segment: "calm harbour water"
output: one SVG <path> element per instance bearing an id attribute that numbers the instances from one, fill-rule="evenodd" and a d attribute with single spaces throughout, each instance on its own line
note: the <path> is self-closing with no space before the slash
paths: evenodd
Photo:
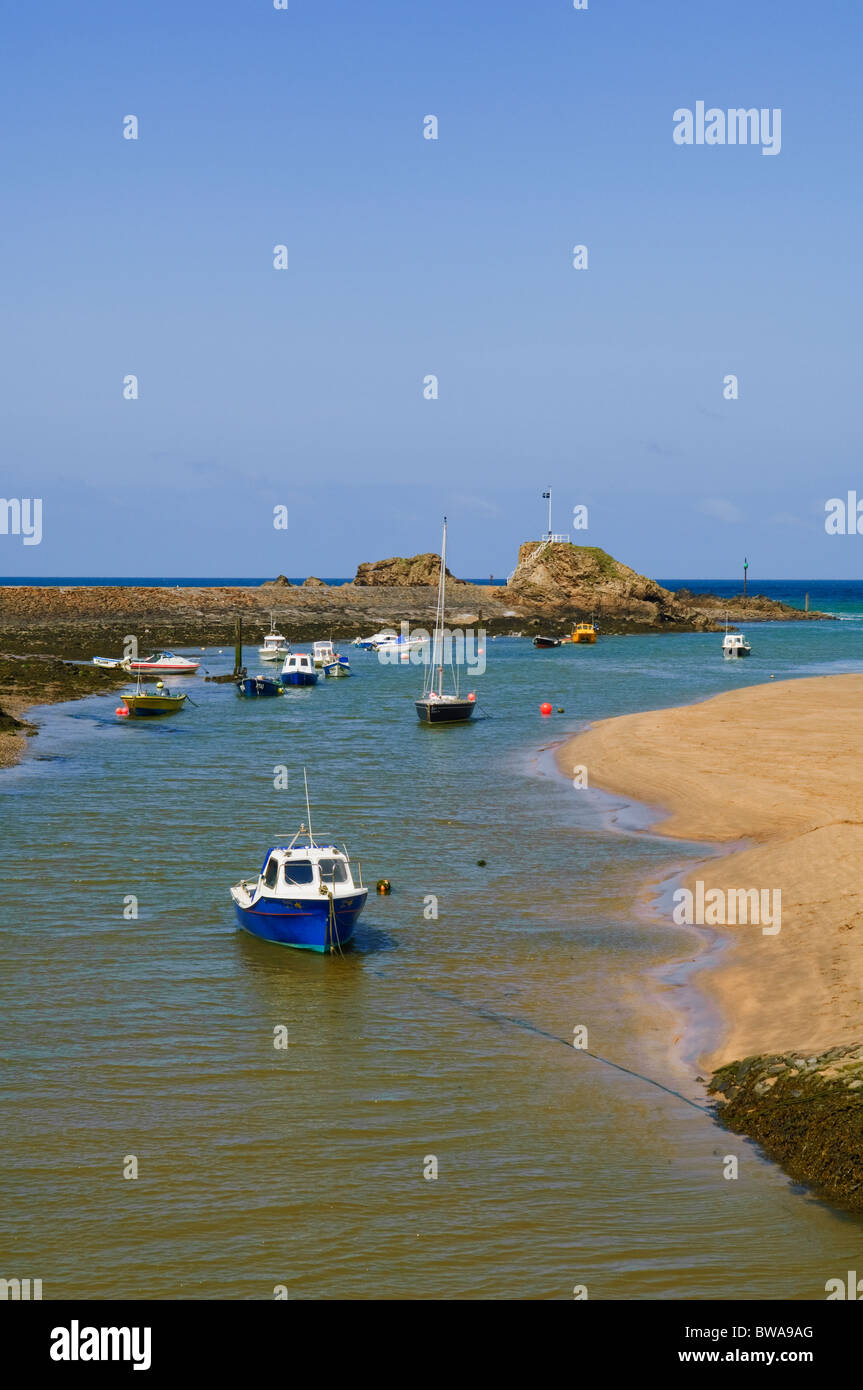
<path id="1" fill-rule="evenodd" d="M 2 948 L 4 1276 L 42 1278 L 45 1298 L 271 1298 L 278 1283 L 294 1298 L 571 1298 L 574 1284 L 586 1284 L 591 1298 L 823 1298 L 825 1281 L 858 1267 L 862 1224 L 800 1193 L 750 1145 L 715 1126 L 678 1038 L 694 1002 L 688 987 L 656 974 L 663 961 L 693 958 L 696 938 L 647 918 L 638 907 L 644 885 L 704 851 L 627 829 L 618 801 L 575 788 L 554 769 L 551 746 L 592 718 L 692 700 L 749 682 L 863 668 L 863 616 L 836 623 L 748 627 L 754 655 L 747 663 L 722 663 L 719 635 L 605 638 L 595 647 L 537 652 L 523 639 L 489 641 L 487 673 L 472 680 L 486 718 L 464 727 L 429 730 L 414 718 L 419 669 L 381 667 L 373 655 L 350 651 L 356 676 L 261 702 L 239 700 L 232 687 L 177 680 L 197 705 L 153 724 L 117 721 L 111 694 L 38 711 L 33 757 L 0 777 L 3 859 Z M 308 767 L 316 835 L 346 841 L 367 882 L 390 877 L 392 897 L 371 896 L 353 948 L 340 960 L 277 949 L 236 931 L 228 886 L 258 869 L 267 846 L 295 830 L 302 815 L 302 767 Z M 574 1026 L 588 1026 L 590 1056 L 571 1047 Z M 740 1156 L 740 1180 L 723 1179 L 723 1156 Z M 566 710 L 548 721 L 537 714 L 543 698 Z M 123 1180 L 125 1156 L 138 1156 L 138 1180 Z M 288 766 L 289 789 L 274 790 L 274 768 Z M 423 1179 L 425 1156 L 438 1157 L 438 1180 Z M 207 653 L 208 670 L 226 669 L 231 656 Z M 123 920 L 128 894 L 139 899 L 139 919 Z M 286 1052 L 272 1046 L 279 1024 L 290 1030 Z M 438 920 L 423 916 L 428 894 L 438 897 Z"/>

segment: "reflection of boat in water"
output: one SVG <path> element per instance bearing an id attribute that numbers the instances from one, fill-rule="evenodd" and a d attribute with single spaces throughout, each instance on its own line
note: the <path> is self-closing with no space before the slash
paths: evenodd
<path id="1" fill-rule="evenodd" d="M 143 672 L 152 672 L 162 674 L 192 674 L 198 670 L 200 663 L 178 656 L 166 650 L 161 650 L 147 658 L 129 661 L 125 664 L 130 671 Z"/>
<path id="2" fill-rule="evenodd" d="M 343 677 L 352 675 L 349 660 L 343 656 L 337 656 L 334 660 L 328 663 L 323 666 L 323 672 L 325 677 Z"/>
<path id="3" fill-rule="evenodd" d="M 290 646 L 284 635 L 276 631 L 275 620 L 271 614 L 271 631 L 265 635 L 263 644 L 258 650 L 260 660 L 269 661 L 281 660 L 289 654 Z"/>
<path id="4" fill-rule="evenodd" d="M 592 622 L 579 622 L 572 634 L 572 639 L 573 643 L 582 644 L 592 644 L 596 642 L 597 638 L 597 626 Z"/>
<path id="5" fill-rule="evenodd" d="M 541 636 L 536 636 L 533 640 L 533 645 L 537 648 L 542 649 L 558 647 L 561 645 L 561 639 Z"/>
<path id="6" fill-rule="evenodd" d="M 308 829 L 303 824 L 287 845 L 269 848 L 257 881 L 244 880 L 230 888 L 239 925 L 258 938 L 277 944 L 324 953 L 337 951 L 350 940 L 368 895 L 358 868 L 355 873 L 346 849 L 340 851 L 333 844 L 317 844 L 312 835 L 306 785 Z"/>
<path id="7" fill-rule="evenodd" d="M 247 697 L 270 697 L 284 694 L 284 687 L 280 678 L 276 676 L 259 675 L 250 677 L 244 677 L 237 681 L 237 689 L 240 694 Z"/>
<path id="8" fill-rule="evenodd" d="M 287 657 L 283 666 L 281 676 L 283 685 L 303 686 L 317 684 L 318 674 L 314 667 L 312 656 L 309 652 L 294 652 Z"/>
<path id="9" fill-rule="evenodd" d="M 417 714 L 421 722 L 432 724 L 444 724 L 469 721 L 475 710 L 475 699 L 471 696 L 464 698 L 459 696 L 457 667 L 452 664 L 454 692 L 443 693 L 444 627 L 447 525 L 444 517 L 440 565 L 440 573 L 435 625 L 431 656 L 422 697 L 414 702 Z"/>

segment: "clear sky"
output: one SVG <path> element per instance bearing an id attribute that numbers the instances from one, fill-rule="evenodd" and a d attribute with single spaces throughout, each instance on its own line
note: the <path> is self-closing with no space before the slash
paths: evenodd
<path id="1" fill-rule="evenodd" d="M 580 12 L 567 0 L 294 0 L 281 12 L 268 0 L 48 0 L 4 9 L 0 88 L 2 496 L 43 498 L 42 544 L 0 534 L 0 574 L 351 574 L 359 561 L 438 548 L 441 513 L 450 515 L 450 568 L 459 575 L 507 574 L 520 541 L 538 537 L 546 523 L 542 490 L 554 489 L 554 529 L 568 532 L 574 504 L 589 506 L 589 531 L 573 535 L 654 576 L 735 576 L 748 553 L 751 577 L 859 577 L 863 536 L 827 537 L 824 501 L 863 486 L 861 444 L 861 0 L 592 1 Z M 770 158 L 759 147 L 675 145 L 673 112 L 701 101 L 716 107 L 782 108 L 782 152 Z M 588 269 L 572 269 L 573 245 L 588 246 Z M 737 374 L 740 399 L 723 399 L 723 379 Z M 140 120 L 138 141 L 122 138 L 125 115 Z M 126 375 L 139 377 L 139 399 L 122 398 Z M 275 245 L 288 246 L 288 270 L 273 269 Z M 273 528 L 274 506 L 288 507 L 288 531 Z M 439 377 L 439 399 L 423 399 L 427 375 Z M 423 138 L 425 116 L 438 117 L 438 140 Z"/>

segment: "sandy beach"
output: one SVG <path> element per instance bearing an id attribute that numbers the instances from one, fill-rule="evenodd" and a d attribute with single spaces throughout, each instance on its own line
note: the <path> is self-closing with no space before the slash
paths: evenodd
<path id="1" fill-rule="evenodd" d="M 859 1041 L 863 1032 L 863 887 L 856 881 L 863 853 L 863 675 L 841 675 L 772 683 L 722 694 L 698 704 L 604 720 L 560 748 L 559 763 L 569 776 L 575 763 L 587 766 L 590 784 L 663 809 L 656 831 L 684 839 L 724 843 L 746 841 L 745 848 L 709 860 L 687 876 L 683 885 L 694 894 L 699 879 L 705 890 L 781 890 L 781 929 L 769 935 L 759 925 L 714 925 L 729 941 L 719 966 L 696 974 L 697 985 L 714 999 L 724 1023 L 722 1040 L 701 1065 L 710 1069 L 749 1055 L 795 1051 L 804 1055 Z"/>

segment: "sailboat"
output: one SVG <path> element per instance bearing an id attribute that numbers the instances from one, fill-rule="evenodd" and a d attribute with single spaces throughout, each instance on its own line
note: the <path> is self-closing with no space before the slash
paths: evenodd
<path id="1" fill-rule="evenodd" d="M 431 656 L 422 697 L 414 702 L 417 714 L 421 722 L 433 724 L 464 722 L 474 716 L 475 700 L 471 697 L 461 697 L 458 692 L 458 680 L 456 668 L 452 665 L 454 693 L 443 693 L 444 628 L 447 522 L 444 516 L 440 566 L 440 573 L 434 635 Z"/>

